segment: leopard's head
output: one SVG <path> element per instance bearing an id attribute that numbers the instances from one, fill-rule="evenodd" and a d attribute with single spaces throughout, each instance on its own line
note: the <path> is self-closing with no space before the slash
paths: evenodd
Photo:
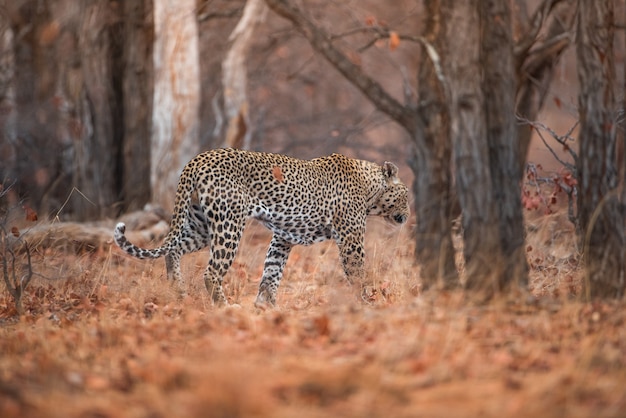
<path id="1" fill-rule="evenodd" d="M 398 170 L 397 166 L 389 162 L 385 162 L 383 166 L 381 167 L 385 181 L 385 187 L 383 191 L 368 211 L 368 215 L 381 216 L 392 223 L 399 224 L 403 224 L 409 219 L 410 211 L 408 197 L 408 189 L 397 176 Z"/>

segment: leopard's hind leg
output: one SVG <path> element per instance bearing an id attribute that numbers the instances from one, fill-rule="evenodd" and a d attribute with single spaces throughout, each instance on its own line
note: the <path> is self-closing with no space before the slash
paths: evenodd
<path id="1" fill-rule="evenodd" d="M 211 256 L 204 274 L 205 285 L 215 304 L 220 305 L 227 305 L 228 303 L 222 287 L 223 278 L 232 264 L 237 253 L 240 240 L 242 236 L 245 225 L 246 216 L 242 209 L 245 206 L 236 204 L 240 202 L 228 202 L 217 199 L 212 204 L 212 208 L 213 213 L 218 213 L 219 223 L 216 219 L 210 223 L 211 239 L 210 251 Z M 227 211 L 219 211 L 223 207 L 228 207 Z"/>
<path id="2" fill-rule="evenodd" d="M 194 203 L 190 208 L 190 211 L 186 226 L 180 234 L 177 246 L 171 249 L 165 256 L 165 261 L 168 281 L 169 280 L 175 283 L 182 298 L 187 295 L 187 288 L 185 280 L 181 273 L 181 259 L 182 255 L 202 250 L 210 245 L 211 237 L 211 233 L 209 229 L 209 222 L 205 216 L 200 206 Z"/>

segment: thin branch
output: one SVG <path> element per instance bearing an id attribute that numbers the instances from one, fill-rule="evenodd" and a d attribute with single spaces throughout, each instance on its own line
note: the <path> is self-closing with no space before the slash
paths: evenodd
<path id="1" fill-rule="evenodd" d="M 532 74 L 539 68 L 544 65 L 548 59 L 551 60 L 560 55 L 572 42 L 573 35 L 568 31 L 556 35 L 535 48 L 527 52 L 522 68 L 522 71 Z"/>
<path id="2" fill-rule="evenodd" d="M 576 167 L 578 163 L 578 156 L 566 142 L 575 140 L 571 135 L 578 125 L 578 121 L 577 120 L 571 128 L 563 136 L 559 136 L 555 131 L 541 123 L 531 121 L 521 116 L 517 115 L 517 119 L 521 122 L 529 125 L 534 128 L 545 146 L 558 162 L 569 170 L 576 176 Z M 544 137 L 542 131 L 548 132 L 552 137 L 556 141 L 566 149 L 574 161 L 574 164 L 563 161 L 555 151 L 548 143 Z"/>
<path id="3" fill-rule="evenodd" d="M 237 16 L 243 11 L 243 6 L 236 8 L 223 12 L 205 12 L 197 15 L 197 22 L 201 22 L 213 19 L 224 18 L 232 18 Z"/>
<path id="4" fill-rule="evenodd" d="M 27 272 L 26 274 L 20 282 L 20 286 L 21 290 L 20 292 L 25 289 L 30 282 L 33 276 L 32 264 L 31 257 L 30 248 L 27 242 L 24 242 L 27 258 Z"/>
<path id="5" fill-rule="evenodd" d="M 404 100 L 405 104 L 409 106 L 413 106 L 414 110 L 416 110 L 416 100 L 414 100 L 417 96 L 416 92 L 413 89 L 409 80 L 406 69 L 406 66 L 402 65 L 400 68 L 403 80 L 403 86 Z"/>
<path id="6" fill-rule="evenodd" d="M 357 34 L 375 32 L 376 34 L 377 30 L 378 29 L 374 26 L 360 26 L 354 28 L 338 34 L 334 34 L 330 36 L 330 41 L 343 38 Z"/>
<path id="7" fill-rule="evenodd" d="M 3 224 L 0 228 L 2 252 L 1 257 L 2 255 L 3 278 L 7 288 L 12 297 L 15 299 L 16 295 L 15 290 L 10 278 L 8 267 L 8 257 L 13 253 L 7 248 L 6 231 Z M 15 257 L 13 255 L 13 262 Z"/>
<path id="8" fill-rule="evenodd" d="M 13 181 L 9 186 L 5 187 L 3 183 L 0 183 L 0 198 L 4 197 L 11 189 L 11 188 L 16 184 L 17 180 L 13 180 Z"/>
<path id="9" fill-rule="evenodd" d="M 443 87 L 447 99 L 449 98 L 447 84 L 441 64 L 441 59 L 435 47 L 425 38 L 421 36 L 409 35 L 402 35 L 398 35 L 400 39 L 422 44 L 426 51 L 428 56 L 434 67 L 436 76 L 439 82 Z M 364 47 L 359 48 L 357 51 L 362 52 L 377 41 L 381 39 L 390 38 L 390 31 L 382 28 L 377 32 L 380 36 L 375 39 Z"/>
<path id="10" fill-rule="evenodd" d="M 314 55 L 312 54 L 311 54 L 294 70 L 287 74 L 286 77 L 287 80 L 291 80 L 293 79 L 309 65 L 309 64 L 313 62 Z"/>
<path id="11" fill-rule="evenodd" d="M 538 6 L 532 18 L 531 19 L 532 23 L 530 28 L 523 38 L 520 40 L 514 48 L 514 53 L 516 56 L 525 55 L 535 42 L 540 31 L 548 17 L 551 11 L 556 5 L 563 0 L 545 0 L 542 4 Z"/>
<path id="12" fill-rule="evenodd" d="M 60 221 L 59 216 L 62 211 L 68 203 L 73 193 L 76 192 L 82 196 L 85 200 L 94 206 L 96 206 L 96 204 L 92 201 L 76 187 L 73 187 L 66 199 L 54 217 L 58 222 L 59 219 Z"/>
<path id="13" fill-rule="evenodd" d="M 319 28 L 298 8 L 286 0 L 265 0 L 269 7 L 276 13 L 292 22 L 298 31 L 302 33 L 312 46 L 316 50 L 326 58 L 343 76 L 360 90 L 378 109 L 387 114 L 413 135 L 416 131 L 419 120 L 413 110 L 404 106 L 383 89 L 381 85 L 366 74 L 362 69 L 347 58 L 345 54 L 334 46 L 329 35 L 323 29 Z"/>

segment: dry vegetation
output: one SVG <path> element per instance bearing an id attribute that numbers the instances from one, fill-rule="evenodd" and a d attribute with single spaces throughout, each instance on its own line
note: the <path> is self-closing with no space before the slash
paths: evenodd
<path id="1" fill-rule="evenodd" d="M 33 254 L 34 268 L 48 278 L 35 279 L 24 296 L 25 314 L 16 319 L 12 301 L 4 288 L 0 295 L 0 417 L 323 417 L 507 416 L 602 417 L 626 415 L 626 311 L 623 303 L 581 303 L 580 270 L 573 232 L 564 214 L 528 218 L 528 253 L 532 268 L 531 297 L 496 301 L 484 307 L 467 302 L 461 291 L 420 293 L 417 268 L 413 264 L 409 227 L 400 230 L 372 221 L 367 238 L 369 272 L 378 290 L 371 302 L 358 301 L 353 290 L 343 282 L 336 250 L 331 243 L 298 249 L 291 255 L 279 293 L 279 308 L 261 312 L 252 307 L 270 234 L 256 224 L 248 227 L 238 259 L 226 278 L 226 289 L 233 306 L 221 309 L 212 307 L 201 279 L 207 255 L 202 253 L 185 257 L 182 271 L 190 278 L 191 296 L 180 302 L 165 277 L 163 261 L 142 261 L 123 256 L 116 247 L 75 256 L 49 250 Z"/>

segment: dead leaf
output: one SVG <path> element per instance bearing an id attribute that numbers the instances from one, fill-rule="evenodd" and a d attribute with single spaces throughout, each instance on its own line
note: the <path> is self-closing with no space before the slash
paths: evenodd
<path id="1" fill-rule="evenodd" d="M 20 236 L 20 233 L 18 228 L 14 226 L 11 228 L 11 232 L 13 236 L 18 237 Z"/>
<path id="2" fill-rule="evenodd" d="M 87 389 L 94 390 L 98 391 L 107 389 L 111 386 L 109 380 L 104 377 L 94 375 L 90 375 L 85 378 L 84 384 Z"/>
<path id="3" fill-rule="evenodd" d="M 26 216 L 26 220 L 29 221 L 34 222 L 38 220 L 38 217 L 36 211 L 33 210 L 33 209 L 26 205 L 24 205 L 23 208 L 25 212 Z"/>
<path id="4" fill-rule="evenodd" d="M 391 51 L 392 51 L 396 50 L 400 43 L 400 38 L 397 32 L 393 31 L 391 31 L 389 37 L 389 47 Z"/>
<path id="5" fill-rule="evenodd" d="M 314 327 L 317 332 L 318 335 L 322 336 L 326 336 L 330 334 L 330 321 L 327 315 L 322 315 L 313 319 L 313 321 Z"/>

